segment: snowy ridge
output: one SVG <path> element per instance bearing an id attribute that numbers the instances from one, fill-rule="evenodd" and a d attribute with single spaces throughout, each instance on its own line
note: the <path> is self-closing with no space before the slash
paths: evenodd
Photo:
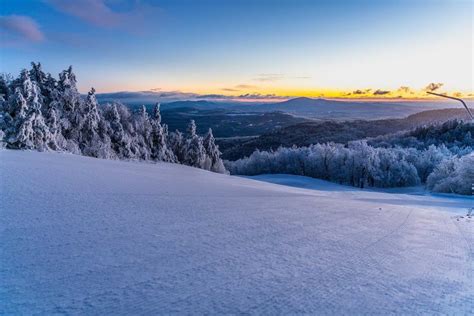
<path id="1" fill-rule="evenodd" d="M 293 314 L 297 313 L 342 314 L 473 314 L 473 223 L 470 218 L 436 210 L 429 196 L 419 205 L 397 205 L 393 200 L 404 200 L 407 196 L 379 192 L 306 190 L 220 174 L 170 163 L 139 163 L 96 159 L 68 154 L 0 150 L 0 226 L 1 230 L 0 281 L 0 312 L 7 314 L 136 314 Z M 472 199 L 451 199 L 452 203 L 471 204 Z"/>

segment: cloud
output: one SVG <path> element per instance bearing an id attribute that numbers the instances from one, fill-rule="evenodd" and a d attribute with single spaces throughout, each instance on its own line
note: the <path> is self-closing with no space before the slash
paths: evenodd
<path id="1" fill-rule="evenodd" d="M 236 92 L 240 91 L 239 89 L 229 88 L 223 88 L 220 90 L 230 92 Z"/>
<path id="2" fill-rule="evenodd" d="M 2 42 L 9 44 L 14 44 L 20 42 L 40 42 L 44 40 L 44 35 L 40 29 L 39 25 L 31 18 L 27 16 L 15 15 L 10 15 L 6 16 L 0 16 L 0 35 L 2 38 Z"/>
<path id="3" fill-rule="evenodd" d="M 265 82 L 272 82 L 281 80 L 285 78 L 292 79 L 300 79 L 298 80 L 306 79 L 310 79 L 313 77 L 307 76 L 291 76 L 286 74 L 272 73 L 262 73 L 257 75 L 257 77 L 253 79 L 254 81 Z"/>
<path id="4" fill-rule="evenodd" d="M 411 94 L 415 94 L 415 93 L 410 87 L 406 86 L 402 86 L 396 91 L 400 93 Z"/>
<path id="5" fill-rule="evenodd" d="M 265 73 L 261 73 L 263 74 L 258 74 L 256 78 L 254 78 L 255 81 L 266 82 L 272 82 L 280 80 L 284 78 L 284 75 L 282 74 L 277 74 Z"/>
<path id="6" fill-rule="evenodd" d="M 120 14 L 113 11 L 101 0 L 76 0 L 72 1 L 66 0 L 47 0 L 45 1 L 57 10 L 76 17 L 95 25 L 103 27 L 113 27 L 119 25 L 120 21 L 122 18 Z"/>
<path id="7" fill-rule="evenodd" d="M 430 83 L 430 84 L 426 86 L 423 90 L 425 91 L 429 91 L 430 92 L 434 91 L 438 89 L 444 85 L 443 83 Z"/>
<path id="8" fill-rule="evenodd" d="M 200 99 L 208 99 L 233 101 L 237 101 L 260 100 L 285 100 L 289 98 L 288 96 L 280 96 L 273 94 L 248 93 L 247 94 L 243 94 L 235 96 L 231 96 L 219 94 L 215 94 L 199 95 L 195 98 Z"/>
<path id="9" fill-rule="evenodd" d="M 359 90 L 352 91 L 352 94 L 356 95 L 360 95 L 367 94 L 373 89 L 367 89 L 363 90 L 357 89 Z"/>
<path id="10" fill-rule="evenodd" d="M 84 21 L 89 24 L 104 28 L 114 29 L 118 28 L 123 29 L 137 33 L 142 33 L 147 30 L 151 29 L 146 24 L 156 20 L 159 8 L 145 4 L 140 1 L 134 1 L 131 9 L 127 11 L 118 11 L 109 6 L 105 0 L 43 0 L 58 11 L 75 17 Z"/>
<path id="11" fill-rule="evenodd" d="M 377 90 L 373 92 L 373 95 L 385 95 L 390 93 L 390 91 L 377 89 Z"/>
<path id="12" fill-rule="evenodd" d="M 238 98 L 247 99 L 274 99 L 278 100 L 282 99 L 286 99 L 289 97 L 287 96 L 281 96 L 274 94 L 267 94 L 253 93 L 250 93 L 246 94 L 239 95 Z"/>
<path id="13" fill-rule="evenodd" d="M 240 89 L 258 89 L 258 86 L 245 84 L 238 84 L 240 85 L 236 85 L 235 88 Z"/>
<path id="14" fill-rule="evenodd" d="M 259 89 L 259 87 L 254 85 L 243 84 L 239 84 L 231 88 L 223 88 L 219 90 L 230 92 L 237 92 L 243 90 L 253 89 L 255 90 Z"/>

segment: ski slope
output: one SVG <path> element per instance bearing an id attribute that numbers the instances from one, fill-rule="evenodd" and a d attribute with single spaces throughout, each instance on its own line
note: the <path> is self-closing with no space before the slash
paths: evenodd
<path id="1" fill-rule="evenodd" d="M 474 200 L 444 197 L 411 198 L 406 194 L 351 190 L 333 184 L 330 188 L 298 188 L 213 173 L 184 166 L 163 163 L 155 164 L 102 160 L 66 154 L 0 150 L 0 314 L 150 314 L 372 314 L 474 314 L 473 258 L 474 222 L 464 215 Z"/>

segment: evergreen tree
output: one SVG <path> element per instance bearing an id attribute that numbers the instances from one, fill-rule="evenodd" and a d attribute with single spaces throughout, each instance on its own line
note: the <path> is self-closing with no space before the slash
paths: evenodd
<path id="1" fill-rule="evenodd" d="M 189 124 L 188 123 L 187 131 L 187 135 L 189 139 L 190 139 L 196 136 L 196 125 L 194 120 L 191 120 Z"/>
<path id="2" fill-rule="evenodd" d="M 70 113 L 73 112 L 80 103 L 80 95 L 77 89 L 77 84 L 75 75 L 73 72 L 71 65 L 67 70 L 62 71 L 59 75 L 59 80 L 57 84 L 59 96 L 63 110 Z"/>
<path id="3" fill-rule="evenodd" d="M 196 128 L 195 121 L 191 120 L 189 124 L 187 129 L 188 133 L 188 137 L 186 143 L 186 149 L 184 157 L 184 164 L 195 167 L 200 168 L 205 167 L 206 159 L 206 152 L 204 148 L 202 138 L 196 134 Z"/>
<path id="4" fill-rule="evenodd" d="M 160 104 L 158 102 L 155 107 L 154 112 L 153 119 L 151 123 L 151 158 L 158 161 L 175 162 L 176 158 L 171 150 L 167 146 L 166 136 L 165 135 L 164 130 L 161 124 Z"/>
<path id="5" fill-rule="evenodd" d="M 131 158 L 130 151 L 130 144 L 127 136 L 122 125 L 120 115 L 116 104 L 112 104 L 110 114 L 110 136 L 112 149 L 113 149 L 119 158 Z"/>
<path id="6" fill-rule="evenodd" d="M 99 125 L 101 118 L 99 114 L 98 105 L 95 94 L 95 89 L 91 88 L 82 107 L 82 110 L 80 114 L 80 122 L 78 122 L 78 127 L 80 127 L 79 140 L 79 146 L 82 152 L 88 155 L 96 157 L 100 157 L 102 155 L 98 152 L 102 152 L 102 140 L 99 136 L 98 131 Z"/>
<path id="7" fill-rule="evenodd" d="M 150 119 L 145 106 L 143 105 L 136 116 L 134 121 L 136 134 L 136 141 L 138 145 L 140 153 L 139 155 L 141 159 L 148 160 L 150 159 L 151 138 L 152 128 Z"/>
<path id="8" fill-rule="evenodd" d="M 120 104 L 115 104 L 99 107 L 93 87 L 84 99 L 79 94 L 75 75 L 70 67 L 60 73 L 58 81 L 43 71 L 40 63 L 31 63 L 31 70 L 22 70 L 18 78 L 12 80 L 6 75 L 0 76 L 0 147 L 46 150 L 62 150 L 73 153 L 96 157 L 107 158 L 155 160 L 173 162 L 184 162 L 197 167 L 217 170 L 220 161 L 218 150 L 211 132 L 206 141 L 210 154 L 206 154 L 202 138 L 197 135 L 195 123 L 190 124 L 191 135 L 185 140 L 180 132 L 168 134 L 168 125 L 161 123 L 160 105 L 156 104 L 152 117 L 149 117 L 144 106 L 136 115 L 132 115 L 128 108 Z"/>
<path id="9" fill-rule="evenodd" d="M 221 154 L 218 147 L 215 143 L 215 139 L 212 132 L 212 128 L 209 128 L 208 132 L 205 137 L 203 141 L 203 145 L 206 152 L 207 158 L 209 160 L 208 165 L 205 169 L 220 173 L 225 173 L 225 168 L 222 159 L 220 158 Z"/>
<path id="10" fill-rule="evenodd" d="M 39 92 L 39 88 L 29 78 L 25 80 L 24 85 L 23 85 L 28 98 L 24 98 L 22 93 L 17 89 L 18 102 L 24 105 L 25 101 L 27 105 L 23 109 L 16 120 L 17 132 L 12 145 L 17 148 L 32 149 L 47 150 L 53 140 L 53 136 L 51 134 L 42 114 Z"/>
<path id="11" fill-rule="evenodd" d="M 168 146 L 172 151 L 174 155 L 176 158 L 177 162 L 183 163 L 185 158 L 186 150 L 186 142 L 184 138 L 182 133 L 178 130 L 174 132 L 170 133 L 169 137 L 168 138 Z"/>

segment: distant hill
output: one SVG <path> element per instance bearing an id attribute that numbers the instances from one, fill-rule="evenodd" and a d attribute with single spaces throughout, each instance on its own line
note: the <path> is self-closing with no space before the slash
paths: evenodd
<path id="1" fill-rule="evenodd" d="M 163 110 L 167 109 L 188 108 L 203 110 L 211 110 L 220 109 L 235 112 L 271 112 L 278 111 L 293 115 L 312 119 L 335 120 L 342 121 L 364 119 L 402 118 L 415 113 L 442 108 L 460 108 L 459 103 L 452 101 L 427 101 L 410 102 L 406 101 L 394 101 L 374 102 L 351 100 L 330 100 L 319 98 L 300 97 L 281 102 L 272 103 L 246 102 L 219 102 L 203 99 L 198 95 L 189 93 L 144 91 L 142 92 L 119 92 L 98 94 L 97 97 L 100 102 L 120 102 L 134 108 L 145 104 L 150 109 L 157 102 L 161 102 Z"/>
<path id="2" fill-rule="evenodd" d="M 405 101 L 395 102 L 389 101 L 379 102 L 357 101 L 342 101 L 322 99 L 320 98 L 316 99 L 301 97 L 278 103 L 250 105 L 235 105 L 231 108 L 235 110 L 260 112 L 275 111 L 280 111 L 299 116 L 316 119 L 327 119 L 343 121 L 349 120 L 368 119 L 403 118 L 414 113 L 442 108 L 459 108 L 460 105 L 456 102 L 409 102 Z"/>
<path id="3" fill-rule="evenodd" d="M 186 102 L 177 102 L 170 107 L 165 104 L 161 113 L 163 122 L 167 124 L 170 131 L 178 129 L 182 131 L 185 130 L 190 120 L 195 120 L 199 129 L 197 131 L 200 135 L 206 133 L 209 128 L 212 128 L 213 132 L 216 137 L 256 136 L 273 131 L 273 130 L 309 121 L 308 119 L 281 112 L 234 112 L 223 109 L 201 109 L 186 107 L 173 107 L 180 105 L 186 105 Z"/>
<path id="4" fill-rule="evenodd" d="M 233 139 L 229 140 L 219 140 L 219 145 L 223 154 L 223 158 L 229 160 L 234 160 L 248 156 L 257 149 L 264 150 L 276 149 L 281 146 L 290 147 L 294 145 L 299 146 L 307 146 L 311 144 L 330 142 L 346 143 L 353 140 L 362 139 L 369 137 L 375 137 L 409 129 L 422 125 L 435 122 L 443 122 L 454 118 L 469 119 L 464 109 L 443 109 L 426 111 L 412 115 L 402 119 L 365 120 L 345 121 L 309 121 L 275 130 L 252 139 L 238 140 Z"/>

